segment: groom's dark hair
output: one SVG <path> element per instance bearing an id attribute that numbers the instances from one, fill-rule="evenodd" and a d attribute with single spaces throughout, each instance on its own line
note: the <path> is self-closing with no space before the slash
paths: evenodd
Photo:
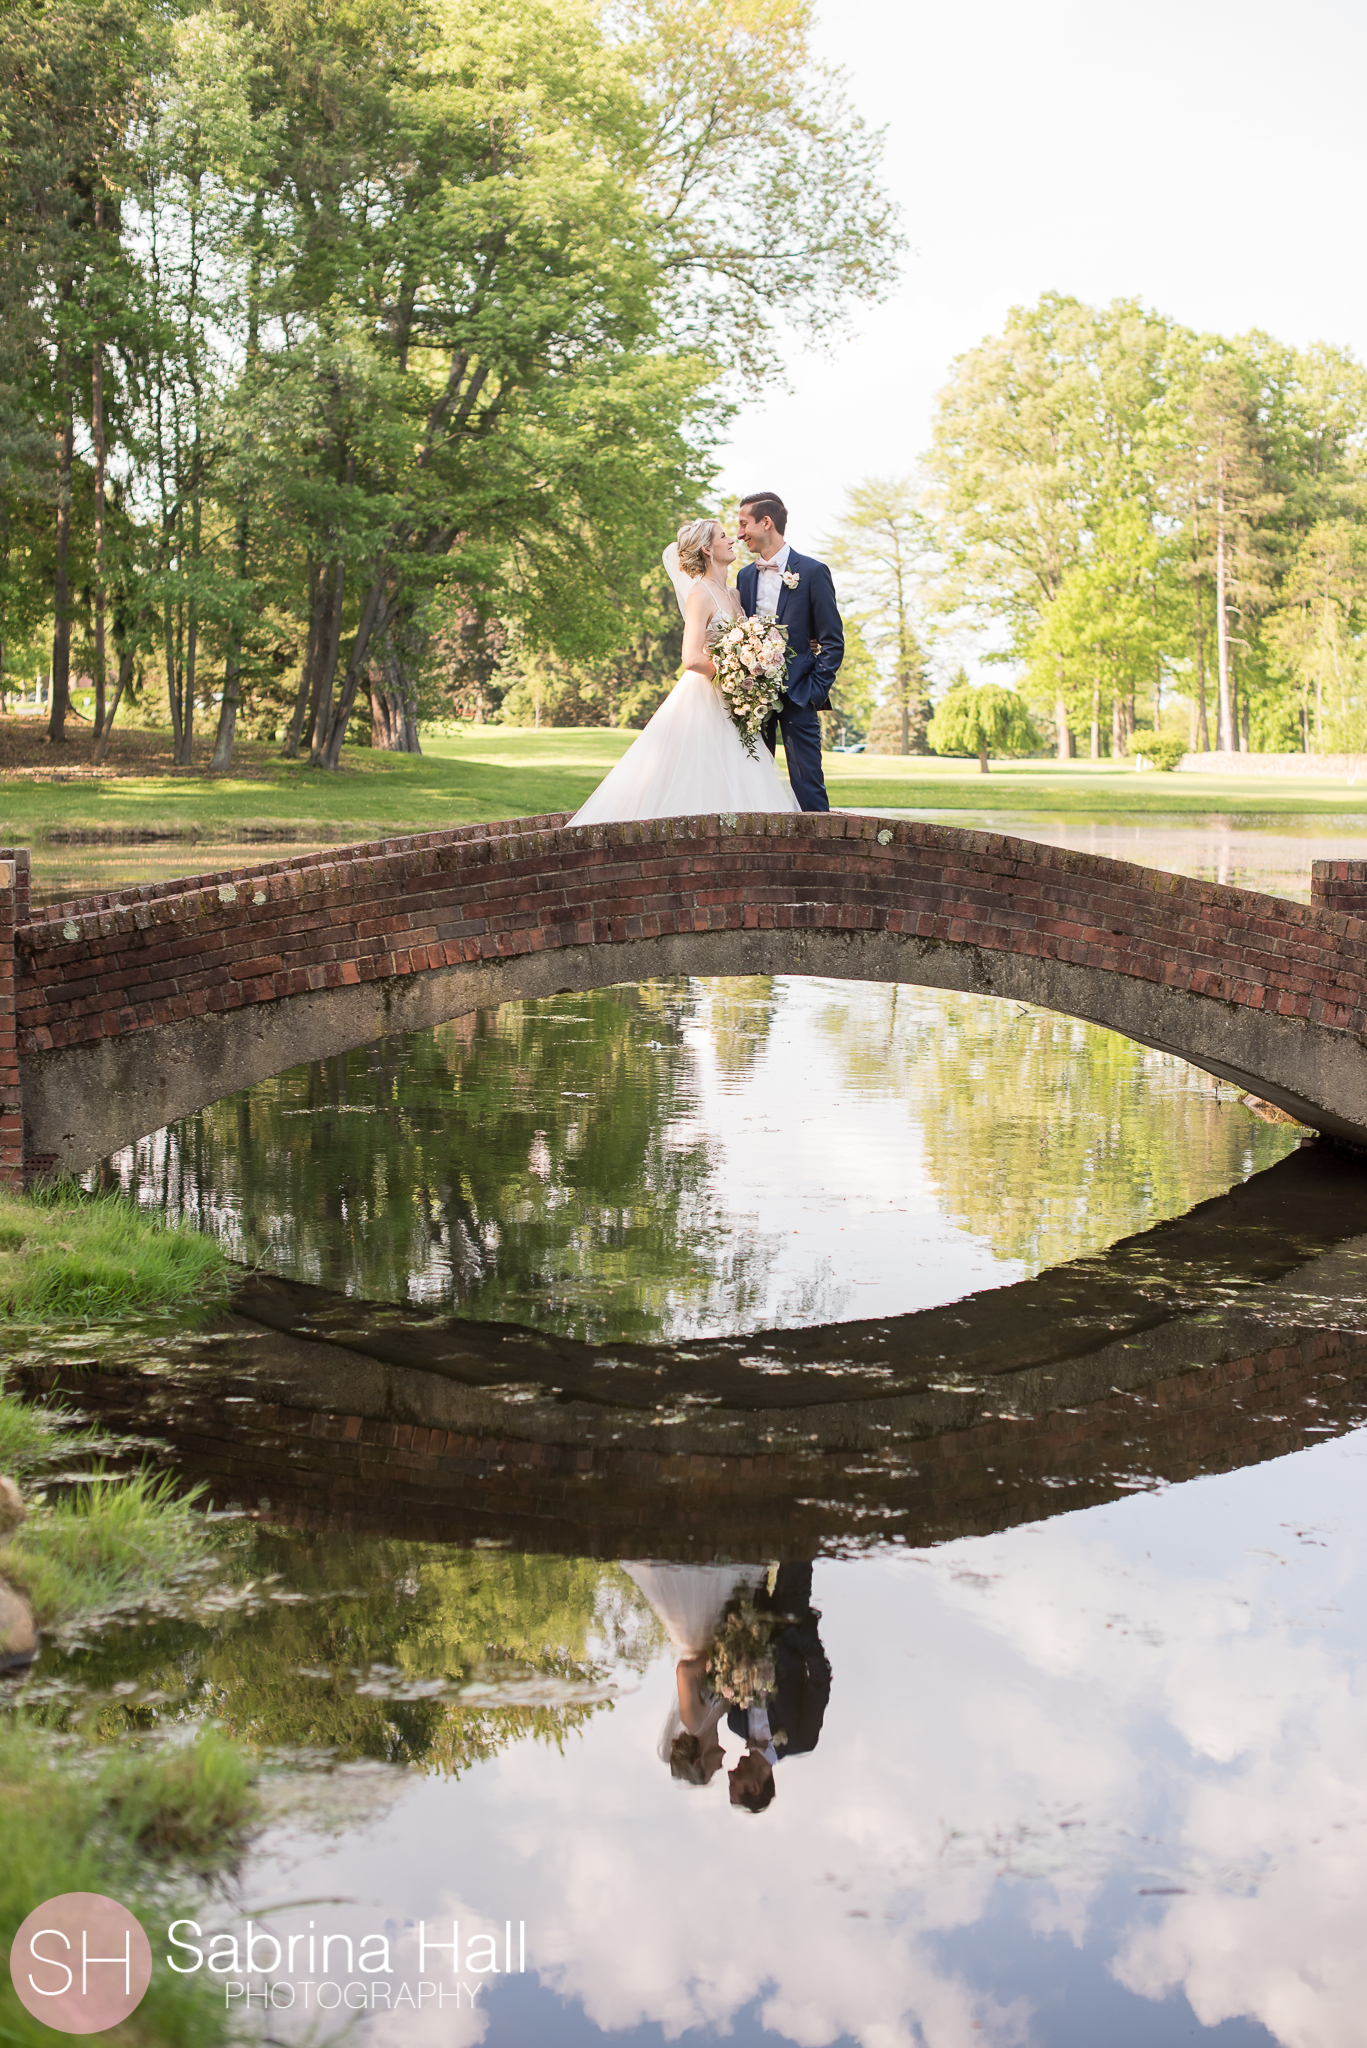
<path id="1" fill-rule="evenodd" d="M 740 502 L 741 509 L 749 509 L 756 519 L 770 518 L 778 534 L 786 534 L 787 509 L 780 497 L 771 491 L 744 495 Z"/>

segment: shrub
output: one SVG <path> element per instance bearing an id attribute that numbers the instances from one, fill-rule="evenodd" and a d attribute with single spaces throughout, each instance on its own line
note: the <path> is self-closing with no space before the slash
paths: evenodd
<path id="1" fill-rule="evenodd" d="M 1165 772 L 1173 772 L 1189 750 L 1185 742 L 1175 737 L 1146 736 L 1136 742 L 1136 751 L 1156 769 Z"/>

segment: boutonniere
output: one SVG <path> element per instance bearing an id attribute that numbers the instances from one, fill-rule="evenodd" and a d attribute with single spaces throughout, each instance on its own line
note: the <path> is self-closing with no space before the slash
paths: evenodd
<path id="1" fill-rule="evenodd" d="M 789 570 L 781 573 L 781 581 L 790 591 L 798 588 L 800 580 L 798 572 Z"/>

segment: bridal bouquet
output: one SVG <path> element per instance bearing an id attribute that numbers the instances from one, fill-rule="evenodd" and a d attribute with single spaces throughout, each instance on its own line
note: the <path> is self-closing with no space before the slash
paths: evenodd
<path id="1" fill-rule="evenodd" d="M 716 666 L 715 686 L 720 690 L 749 755 L 756 756 L 755 742 L 768 716 L 780 708 L 786 657 L 786 629 L 769 615 L 739 617 L 723 625 L 713 645 L 712 656 Z"/>
<path id="2" fill-rule="evenodd" d="M 773 1649 L 774 1619 L 756 1612 L 751 1596 L 741 1596 L 729 1602 L 708 1655 L 707 1668 L 717 1692 L 730 1703 L 746 1710 L 773 1692 L 775 1681 Z"/>

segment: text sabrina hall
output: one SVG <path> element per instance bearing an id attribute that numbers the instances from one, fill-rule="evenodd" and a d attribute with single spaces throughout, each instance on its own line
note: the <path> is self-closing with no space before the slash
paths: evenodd
<path id="1" fill-rule="evenodd" d="M 378 1931 L 355 1937 L 347 1933 L 319 1932 L 311 1919 L 306 1932 L 278 1937 L 246 1920 L 243 1933 L 220 1932 L 206 1937 L 197 1921 L 181 1918 L 168 1925 L 167 1938 L 173 1951 L 164 1960 L 179 1975 L 192 1975 L 204 1970 L 224 1981 L 225 2005 L 260 2006 L 278 2010 L 388 2010 L 464 2004 L 473 2007 L 480 1991 L 495 1977 L 526 1972 L 526 1921 L 505 1921 L 501 1936 L 486 1929 L 466 1935 L 463 1955 L 459 1920 L 451 1919 L 449 1940 L 440 1930 L 448 1923 L 436 1923 L 430 1936 L 424 1920 L 400 1936 Z M 411 1958 L 395 1961 L 395 1951 L 416 1948 L 417 1979 L 399 1975 Z"/>

